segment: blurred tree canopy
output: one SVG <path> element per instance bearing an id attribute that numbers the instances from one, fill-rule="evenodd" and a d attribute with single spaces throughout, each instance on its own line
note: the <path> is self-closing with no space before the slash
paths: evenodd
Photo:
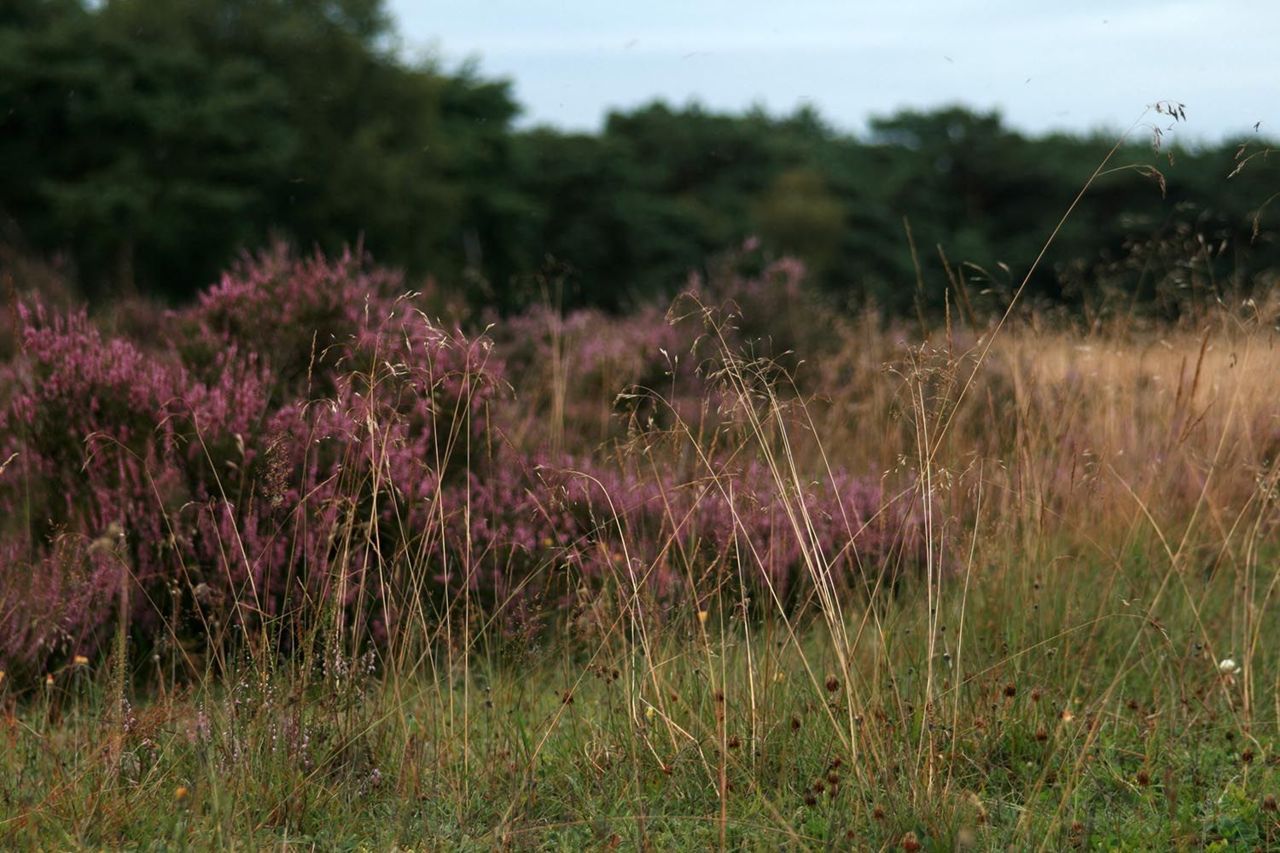
<path id="1" fill-rule="evenodd" d="M 0 204 L 10 235 L 43 252 L 67 248 L 77 262 L 83 286 L 94 293 L 140 288 L 179 299 L 204 285 L 239 249 L 261 245 L 273 232 L 330 249 L 361 239 L 377 257 L 418 270 L 459 267 L 467 245 L 485 246 L 519 205 L 503 183 L 515 108 L 505 83 L 482 80 L 468 69 L 450 76 L 399 61 L 380 0 L 113 0 L 92 6 L 67 0 L 20 0 L 0 16 Z M 514 264 L 495 247 L 495 262 Z"/>
<path id="2" fill-rule="evenodd" d="M 758 110 L 735 116 L 659 103 L 610 115 L 595 135 L 514 127 L 518 111 L 508 82 L 484 79 L 471 65 L 452 70 L 404 59 L 382 0 L 11 0 L 0 8 L 0 240 L 26 253 L 70 256 L 84 291 L 95 297 L 138 291 L 181 301 L 209 282 L 238 253 L 279 237 L 328 250 L 359 241 L 379 260 L 417 275 L 433 274 L 477 303 L 507 311 L 547 296 L 550 282 L 564 302 L 616 308 L 675 289 L 710 257 L 754 234 L 770 252 L 791 252 L 807 261 L 816 281 L 839 303 L 873 303 L 893 312 L 1000 303 L 1022 278 L 1075 196 L 1114 142 L 1108 138 L 1055 135 L 1029 138 L 1006 127 L 998 115 L 955 107 L 876 118 L 864 136 L 838 133 L 809 108 L 779 118 Z M 1233 140 L 1211 148 L 1154 150 L 1150 132 L 1124 145 L 1063 227 L 1028 289 L 1031 298 L 1072 304 L 1112 287 L 1143 303 L 1174 289 L 1244 290 L 1257 275 L 1280 266 L 1267 199 L 1280 189 L 1280 163 L 1260 156 L 1229 182 L 1241 153 L 1267 149 L 1266 140 Z"/>

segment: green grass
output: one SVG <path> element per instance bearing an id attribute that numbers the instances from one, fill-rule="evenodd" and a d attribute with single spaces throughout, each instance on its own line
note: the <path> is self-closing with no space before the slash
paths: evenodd
<path id="1" fill-rule="evenodd" d="M 1134 544 L 1114 562 L 1071 553 L 1066 542 L 1037 558 L 976 548 L 967 576 L 946 579 L 932 620 L 919 581 L 869 605 L 847 600 L 844 620 L 737 618 L 734 603 L 654 621 L 567 619 L 537 648 L 482 636 L 470 656 L 442 652 L 414 667 L 370 668 L 355 660 L 343 679 L 287 664 L 264 668 L 246 656 L 234 672 L 188 686 L 153 686 L 121 719 L 112 702 L 110 664 L 99 674 L 82 665 L 58 673 L 43 695 L 8 706 L 0 733 L 0 844 L 28 848 L 455 849 L 902 848 L 908 832 L 926 849 L 1275 849 L 1280 842 L 1275 650 L 1263 642 L 1251 653 L 1229 647 L 1241 628 L 1241 590 L 1231 572 L 1208 576 L 1161 564 L 1160 547 Z M 1277 554 L 1258 554 L 1258 587 L 1270 586 Z M 1244 668 L 1226 676 L 1217 663 L 1230 653 Z"/>

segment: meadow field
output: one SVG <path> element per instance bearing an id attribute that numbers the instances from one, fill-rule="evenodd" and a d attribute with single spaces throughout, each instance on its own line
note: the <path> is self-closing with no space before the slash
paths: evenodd
<path id="1" fill-rule="evenodd" d="M 0 850 L 931 850 L 1280 851 L 1280 141 L 1270 124 L 1273 5 L 1008 8 L 985 18 L 953 4 L 423 4 L 397 0 L 6 0 L 0 4 Z"/>
<path id="2" fill-rule="evenodd" d="M 1280 842 L 1280 662 L 1275 644 L 1280 512 L 1280 294 L 1202 301 L 1162 320 L 1123 310 L 1070 314 L 1020 305 L 982 320 L 960 309 L 925 324 L 832 312 L 806 288 L 803 265 L 748 245 L 719 259 L 674 302 L 619 314 L 545 307 L 462 327 L 439 292 L 410 292 L 402 278 L 355 252 L 331 258 L 278 248 L 245 259 L 186 308 L 123 300 L 89 314 L 45 288 L 12 296 L 3 347 L 0 501 L 0 844 L 8 848 L 283 849 L 1276 849 Z"/>

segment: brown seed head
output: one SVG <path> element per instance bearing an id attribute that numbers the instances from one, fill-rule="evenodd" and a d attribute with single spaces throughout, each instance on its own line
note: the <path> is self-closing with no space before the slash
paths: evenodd
<path id="1" fill-rule="evenodd" d="M 907 832 L 901 840 L 901 845 L 904 851 L 908 853 L 913 853 L 922 849 L 922 846 L 914 832 Z"/>

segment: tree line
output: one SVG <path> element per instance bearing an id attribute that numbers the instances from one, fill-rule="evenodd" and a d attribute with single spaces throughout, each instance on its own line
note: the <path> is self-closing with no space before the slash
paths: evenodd
<path id="1" fill-rule="evenodd" d="M 278 238 L 331 251 L 358 241 L 380 261 L 438 281 L 476 304 L 509 311 L 542 299 L 616 309 L 672 291 L 716 254 L 754 235 L 766 254 L 792 253 L 807 262 L 813 280 L 840 305 L 872 303 L 890 312 L 981 311 L 1016 288 L 1077 194 L 1116 142 L 1106 134 L 1024 136 L 997 115 L 957 106 L 874 118 L 865 134 L 839 132 L 808 107 L 780 117 L 758 110 L 733 115 L 659 102 L 610 114 L 596 134 L 516 126 L 519 110 L 508 81 L 486 78 L 471 64 L 456 69 L 406 58 L 382 0 L 11 0 L 0 8 L 0 241 L 17 252 L 70 259 L 79 285 L 91 299 L 138 292 L 180 303 L 206 285 L 239 254 Z M 1067 219 L 1029 284 L 1027 296 L 1051 303 L 1080 303 L 1111 289 L 1138 305 L 1195 293 L 1244 291 L 1280 264 L 1268 199 L 1280 188 L 1280 167 L 1262 135 L 1196 147 L 1165 144 L 1165 130 L 1182 117 L 1176 104 L 1157 110 L 1120 146 Z"/>

